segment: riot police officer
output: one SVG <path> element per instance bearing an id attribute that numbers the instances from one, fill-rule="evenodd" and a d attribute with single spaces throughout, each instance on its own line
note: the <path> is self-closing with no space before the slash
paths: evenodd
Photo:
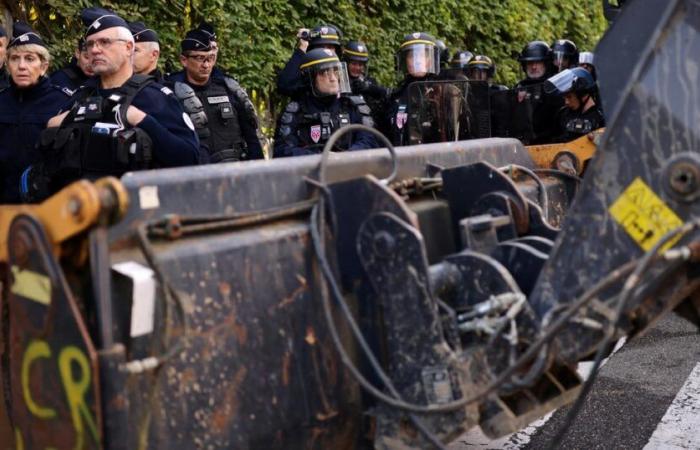
<path id="1" fill-rule="evenodd" d="M 597 129 L 605 126 L 605 119 L 602 111 L 595 101 L 594 95 L 596 84 L 591 74 L 580 66 L 572 69 L 567 69 L 552 77 L 544 84 L 547 92 L 563 96 L 566 105 L 559 111 L 556 122 L 558 126 L 556 137 L 558 142 L 566 142 L 587 134 Z"/>
<path id="2" fill-rule="evenodd" d="M 23 173 L 24 199 L 37 200 L 80 178 L 92 179 L 107 175 L 120 176 L 127 171 L 151 168 L 192 165 L 198 163 L 199 143 L 193 125 L 170 90 L 155 82 L 152 77 L 133 74 L 132 62 L 134 41 L 127 23 L 113 12 L 102 8 L 87 8 L 81 12 L 81 18 L 86 26 L 85 43 L 96 77 L 88 81 L 73 97 L 74 103 L 70 110 L 49 120 L 41 141 L 42 160 Z"/>
<path id="3" fill-rule="evenodd" d="M 368 76 L 369 52 L 367 45 L 363 42 L 354 40 L 347 43 L 343 50 L 343 59 L 346 63 L 352 91 L 352 95 L 359 95 L 363 97 L 371 109 L 374 122 L 377 127 L 381 129 L 380 123 L 385 123 L 385 115 L 383 110 L 387 97 L 389 93 L 388 89 L 382 86 L 372 77 Z"/>
<path id="4" fill-rule="evenodd" d="M 467 63 L 466 74 L 469 79 L 475 81 L 487 81 L 491 90 L 496 91 L 500 91 L 507 90 L 507 87 L 494 83 L 494 80 L 496 72 L 496 66 L 491 58 L 485 55 L 476 55 Z"/>
<path id="5" fill-rule="evenodd" d="M 439 53 L 440 61 L 440 73 L 444 70 L 449 68 L 449 64 L 451 59 L 449 47 L 446 44 L 442 39 L 436 39 L 436 45 L 438 49 Z"/>
<path id="6" fill-rule="evenodd" d="M 299 68 L 304 55 L 308 51 L 319 48 L 325 48 L 331 50 L 340 58 L 342 54 L 342 44 L 341 46 L 342 32 L 337 26 L 321 24 L 316 26 L 310 30 L 302 28 L 297 33 L 298 45 L 295 49 L 291 57 L 278 75 L 277 80 L 277 89 L 280 94 L 295 99 L 301 95 L 305 95 L 307 85 L 306 81 L 302 78 Z"/>
<path id="7" fill-rule="evenodd" d="M 62 88 L 71 95 L 77 91 L 88 79 L 94 75 L 91 65 L 88 53 L 84 47 L 84 37 L 78 39 L 77 45 L 74 51 L 74 55 L 68 64 L 50 75 L 51 83 Z"/>
<path id="8" fill-rule="evenodd" d="M 417 143 L 412 137 L 408 127 L 411 101 L 411 97 L 417 94 L 409 88 L 414 82 L 434 80 L 438 74 L 440 66 L 439 51 L 434 37 L 429 34 L 421 32 L 416 32 L 405 36 L 396 55 L 397 68 L 403 79 L 391 95 L 385 108 L 388 113 L 390 123 L 388 131 L 389 137 L 393 144 L 399 146 Z"/>
<path id="9" fill-rule="evenodd" d="M 551 47 L 552 59 L 552 63 L 557 73 L 569 68 L 577 67 L 579 56 L 578 48 L 573 41 L 565 39 L 559 39 L 554 42 Z"/>
<path id="10" fill-rule="evenodd" d="M 513 88 L 517 93 L 517 103 L 530 103 L 531 111 L 529 119 L 531 123 L 532 135 L 527 143 L 536 144 L 550 143 L 556 130 L 556 116 L 563 103 L 561 97 L 543 92 L 542 85 L 552 73 L 552 54 L 549 45 L 542 41 L 532 41 L 524 47 L 518 58 L 526 77 Z"/>
<path id="11" fill-rule="evenodd" d="M 218 163 L 263 158 L 262 147 L 257 135 L 258 127 L 258 120 L 252 105 L 240 100 L 237 94 L 242 88 L 232 79 L 228 77 L 215 78 L 211 75 L 217 57 L 212 49 L 208 34 L 199 29 L 189 31 L 181 44 L 180 62 L 183 66 L 185 77 L 183 81 L 174 82 L 173 90 L 182 103 L 195 124 L 202 147 L 202 162 Z M 245 100 L 250 102 L 245 93 Z"/>
<path id="12" fill-rule="evenodd" d="M 160 47 L 158 35 L 155 31 L 149 28 L 142 22 L 129 22 L 129 28 L 132 33 L 135 42 L 133 62 L 134 73 L 139 74 L 153 76 L 157 82 L 163 83 L 164 77 L 162 73 L 158 68 L 158 63 L 160 55 Z"/>
<path id="13" fill-rule="evenodd" d="M 361 96 L 352 96 L 345 66 L 334 52 L 328 49 L 318 48 L 307 52 L 301 61 L 300 70 L 307 86 L 305 94 L 288 104 L 278 122 L 274 151 L 275 157 L 296 156 L 319 153 L 333 132 L 346 125 L 358 123 L 368 126 L 373 126 L 370 110 Z M 347 135 L 337 144 L 336 151 L 376 148 L 376 141 L 372 134 L 365 132 L 357 132 Z"/>
<path id="14" fill-rule="evenodd" d="M 4 29 L 0 24 L 0 89 L 3 89 L 9 86 L 9 78 L 4 66 L 5 63 L 6 49 L 8 43 L 8 39 Z"/>
<path id="15" fill-rule="evenodd" d="M 449 62 L 449 66 L 440 72 L 441 79 L 466 81 L 468 80 L 467 71 L 468 64 L 474 56 L 472 52 L 465 50 L 457 50 Z"/>
<path id="16" fill-rule="evenodd" d="M 19 190 L 21 174 L 26 167 L 36 162 L 39 158 L 39 153 L 35 147 L 41 133 L 46 127 L 46 122 L 68 104 L 69 95 L 60 88 L 52 85 L 46 75 L 49 65 L 50 56 L 45 44 L 40 36 L 26 24 L 22 22 L 15 22 L 13 37 L 8 46 L 8 67 L 12 83 L 7 87 L 0 90 L 0 204 L 21 202 Z"/>

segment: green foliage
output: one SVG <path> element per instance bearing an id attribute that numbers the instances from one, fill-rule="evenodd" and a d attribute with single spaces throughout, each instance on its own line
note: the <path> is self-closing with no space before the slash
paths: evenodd
<path id="1" fill-rule="evenodd" d="M 324 22 L 336 24 L 343 30 L 346 39 L 361 39 L 367 43 L 371 51 L 370 72 L 386 85 L 395 84 L 394 53 L 404 34 L 416 31 L 425 31 L 443 39 L 452 50 L 465 49 L 492 57 L 498 66 L 497 81 L 511 86 L 523 75 L 514 57 L 528 41 L 539 39 L 550 42 L 558 38 L 571 38 L 583 50 L 591 50 L 606 27 L 600 0 L 469 0 L 336 0 L 333 4 L 307 0 L 141 0 L 136 1 L 103 1 L 97 3 L 115 10 L 129 20 L 142 20 L 160 34 L 163 59 L 178 69 L 179 42 L 186 31 L 205 19 L 215 25 L 219 38 L 220 51 L 219 64 L 241 81 L 270 112 L 280 99 L 275 96 L 275 75 L 288 59 L 295 45 L 296 29 Z M 51 45 L 51 52 L 61 64 L 68 59 L 82 27 L 77 17 L 81 8 L 96 4 L 87 0 L 21 0 L 8 7 L 15 16 L 29 18 Z"/>

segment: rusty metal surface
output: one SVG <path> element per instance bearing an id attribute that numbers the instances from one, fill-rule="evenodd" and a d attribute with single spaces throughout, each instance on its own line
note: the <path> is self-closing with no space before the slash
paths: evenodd
<path id="1" fill-rule="evenodd" d="M 97 370 L 97 356 L 81 312 L 55 259 L 43 228 L 36 219 L 26 215 L 19 215 L 13 220 L 8 236 L 11 245 L 9 250 L 10 288 L 3 308 L 7 308 L 7 335 L 9 346 L 5 349 L 7 358 L 3 358 L 3 377 L 9 384 L 11 395 L 8 402 L 11 422 L 15 430 L 16 443 L 24 448 L 80 448 L 91 449 L 100 447 L 102 421 Z"/>

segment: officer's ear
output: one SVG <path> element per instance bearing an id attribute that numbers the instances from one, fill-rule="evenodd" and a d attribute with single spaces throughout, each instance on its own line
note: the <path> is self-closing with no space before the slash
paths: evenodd
<path id="1" fill-rule="evenodd" d="M 186 66 L 186 62 L 187 58 L 184 54 L 180 54 L 179 59 L 182 66 L 184 67 Z"/>

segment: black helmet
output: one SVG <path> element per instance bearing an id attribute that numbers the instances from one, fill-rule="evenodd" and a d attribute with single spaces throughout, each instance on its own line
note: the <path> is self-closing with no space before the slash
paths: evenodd
<path id="1" fill-rule="evenodd" d="M 421 78 L 428 74 L 438 74 L 440 66 L 440 53 L 435 38 L 428 33 L 416 32 L 405 36 L 396 54 L 397 70 L 405 76 L 413 76 L 417 78 Z M 411 58 L 411 64 L 408 63 Z"/>
<path id="2" fill-rule="evenodd" d="M 472 52 L 464 50 L 458 50 L 452 57 L 450 63 L 450 67 L 454 69 L 461 69 L 466 70 L 468 64 L 474 56 Z"/>
<path id="3" fill-rule="evenodd" d="M 575 67 L 578 63 L 578 59 L 579 53 L 576 45 L 572 41 L 564 39 L 554 41 L 551 48 L 552 56 L 552 61 L 555 67 L 560 71 L 568 68 Z M 564 64 L 564 59 L 566 59 L 568 63 Z"/>
<path id="4" fill-rule="evenodd" d="M 473 73 L 478 70 L 485 71 L 488 79 L 494 78 L 496 69 L 495 65 L 490 57 L 483 55 L 476 55 L 469 62 L 467 68 L 467 76 L 470 78 L 474 78 Z"/>
<path id="5" fill-rule="evenodd" d="M 437 40 L 436 41 L 436 45 L 439 51 L 440 59 L 440 63 L 443 65 L 447 65 L 450 60 L 450 53 L 449 49 L 443 40 L 439 39 Z"/>
<path id="6" fill-rule="evenodd" d="M 592 94 L 595 91 L 596 83 L 591 73 L 585 69 L 580 67 L 576 67 L 572 69 L 566 69 L 559 73 L 549 78 L 544 84 L 545 92 L 563 95 L 569 92 L 573 92 L 579 97 Z"/>
<path id="7" fill-rule="evenodd" d="M 343 50 L 343 59 L 347 62 L 353 61 L 358 62 L 367 63 L 369 60 L 368 48 L 367 48 L 366 44 L 361 41 L 349 41 L 346 45 Z"/>
<path id="8" fill-rule="evenodd" d="M 336 95 L 344 93 L 350 93 L 351 90 L 345 63 L 341 62 L 338 56 L 332 50 L 324 48 L 318 48 L 309 50 L 305 53 L 300 64 L 300 68 L 302 75 L 307 77 L 311 89 L 314 96 L 320 97 Z M 328 76 L 332 73 L 336 76 L 339 84 L 337 92 L 324 92 L 318 89 L 316 81 L 318 75 Z"/>
<path id="9" fill-rule="evenodd" d="M 525 62 L 533 62 L 542 61 L 547 62 L 551 61 L 551 49 L 544 41 L 532 41 L 525 46 L 519 56 L 518 60 L 525 71 Z"/>
<path id="10" fill-rule="evenodd" d="M 332 25 L 318 25 L 311 29 L 309 36 L 309 49 L 313 49 L 326 46 L 331 46 L 335 47 L 336 54 L 340 56 L 342 52 L 342 48 L 341 44 L 342 34 L 341 30 L 337 27 Z"/>

